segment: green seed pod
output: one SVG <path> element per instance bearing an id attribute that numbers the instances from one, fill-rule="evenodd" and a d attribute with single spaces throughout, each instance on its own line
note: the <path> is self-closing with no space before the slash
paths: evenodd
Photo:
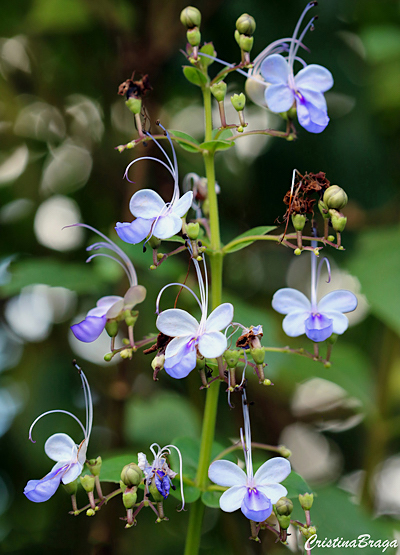
<path id="1" fill-rule="evenodd" d="M 140 114 L 142 106 L 142 101 L 140 98 L 132 97 L 127 100 L 126 101 L 125 103 L 129 110 L 134 114 Z"/>
<path id="2" fill-rule="evenodd" d="M 118 331 L 118 327 L 119 325 L 117 321 L 115 320 L 110 320 L 106 322 L 106 326 L 105 327 L 106 331 L 110 337 L 114 337 L 117 335 Z"/>
<path id="3" fill-rule="evenodd" d="M 92 475 L 87 475 L 83 476 L 80 476 L 80 481 L 83 488 L 84 488 L 87 493 L 93 492 L 95 485 L 95 477 Z"/>
<path id="4" fill-rule="evenodd" d="M 210 88 L 211 92 L 218 102 L 220 102 L 224 100 L 226 94 L 227 86 L 225 82 L 223 81 L 219 81 L 211 86 Z"/>
<path id="5" fill-rule="evenodd" d="M 336 232 L 342 232 L 345 228 L 347 222 L 347 218 L 342 215 L 344 214 L 342 214 L 336 210 L 330 208 L 329 213 L 329 214 L 331 218 L 332 226 Z"/>
<path id="6" fill-rule="evenodd" d="M 303 510 L 310 510 L 313 504 L 314 497 L 312 493 L 306 493 L 304 494 L 299 494 L 299 501 L 301 506 Z"/>
<path id="7" fill-rule="evenodd" d="M 225 360 L 227 364 L 228 368 L 234 368 L 237 366 L 239 359 L 240 355 L 240 351 L 236 350 L 226 350 L 223 355 L 223 357 Z"/>
<path id="8" fill-rule="evenodd" d="M 249 36 L 253 35 L 255 31 L 256 27 L 256 23 L 253 17 L 246 13 L 244 13 L 237 19 L 236 24 L 236 28 L 239 33 L 242 34 Z"/>
<path id="9" fill-rule="evenodd" d="M 198 28 L 194 27 L 193 29 L 189 29 L 187 32 L 187 39 L 190 45 L 193 46 L 199 46 L 199 45 L 201 41 L 201 34 Z"/>
<path id="10" fill-rule="evenodd" d="M 348 201 L 348 197 L 344 190 L 340 187 L 336 185 L 332 185 L 326 190 L 323 197 L 323 201 L 326 206 L 330 209 L 340 210 L 346 205 Z"/>
<path id="11" fill-rule="evenodd" d="M 123 467 L 121 474 L 121 480 L 127 487 L 138 486 L 141 482 L 143 477 L 143 473 L 137 464 L 131 463 Z"/>
<path id="12" fill-rule="evenodd" d="M 253 359 L 256 364 L 263 364 L 265 356 L 265 351 L 261 348 L 251 348 L 250 351 L 251 355 Z"/>
<path id="13" fill-rule="evenodd" d="M 275 505 L 274 511 L 276 515 L 287 516 L 291 514 L 293 510 L 293 502 L 289 499 L 285 497 L 281 497 Z"/>
<path id="14" fill-rule="evenodd" d="M 194 241 L 197 240 L 199 234 L 200 228 L 199 223 L 197 222 L 192 222 L 187 225 L 187 236 L 188 234 L 190 240 Z"/>
<path id="15" fill-rule="evenodd" d="M 255 38 L 244 35 L 240 35 L 239 44 L 240 48 L 245 52 L 250 52 L 253 46 L 254 40 L 254 39 Z"/>
<path id="16" fill-rule="evenodd" d="M 302 214 L 292 214 L 291 218 L 292 220 L 293 225 L 296 231 L 303 231 L 306 221 L 306 216 Z"/>
<path id="17" fill-rule="evenodd" d="M 200 27 L 201 21 L 201 12 L 197 8 L 192 6 L 188 6 L 182 10 L 180 16 L 180 20 L 183 25 L 189 29 L 196 27 Z"/>
<path id="18" fill-rule="evenodd" d="M 126 489 L 122 496 L 123 503 L 126 509 L 130 509 L 133 508 L 137 500 L 137 490 L 136 485 L 135 487 Z"/>
<path id="19" fill-rule="evenodd" d="M 239 93 L 241 94 L 235 94 L 231 97 L 231 101 L 233 106 L 238 112 L 243 111 L 244 108 L 246 103 L 246 97 L 244 93 Z"/>
<path id="20" fill-rule="evenodd" d="M 99 476 L 101 470 L 102 460 L 101 456 L 99 456 L 95 459 L 93 459 L 86 461 L 86 465 L 90 471 L 92 475 L 97 476 Z"/>

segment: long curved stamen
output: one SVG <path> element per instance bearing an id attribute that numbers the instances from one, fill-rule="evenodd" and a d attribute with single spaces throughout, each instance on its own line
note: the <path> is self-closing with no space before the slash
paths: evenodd
<path id="1" fill-rule="evenodd" d="M 149 448 L 152 454 L 155 459 L 159 457 L 158 456 L 161 451 L 161 447 L 157 443 L 153 443 Z M 155 447 L 156 446 L 158 450 L 157 451 L 157 455 L 155 452 L 153 448 Z"/>
<path id="2" fill-rule="evenodd" d="M 250 482 L 252 481 L 253 477 L 252 455 L 251 444 L 251 430 L 248 403 L 247 399 L 246 390 L 243 390 L 242 403 L 244 423 L 244 434 L 245 436 L 243 441 L 243 431 L 241 428 L 241 435 L 242 445 L 244 445 L 244 451 L 246 466 L 247 475 Z"/>
<path id="3" fill-rule="evenodd" d="M 131 276 L 124 264 L 118 259 L 117 258 L 107 254 L 103 253 L 95 253 L 90 256 L 86 259 L 86 263 L 87 263 L 91 262 L 94 258 L 99 257 L 103 257 L 108 258 L 114 261 L 120 265 L 123 269 L 125 272 L 128 278 L 131 287 L 132 286 L 136 284 L 132 282 Z M 98 248 L 102 248 L 100 247 L 95 247 Z"/>
<path id="4" fill-rule="evenodd" d="M 175 282 L 168 284 L 161 289 L 156 300 L 156 314 L 159 314 L 159 305 L 162 293 L 164 292 L 164 290 L 171 286 L 177 286 L 182 287 L 189 291 L 193 296 L 197 302 L 201 310 L 202 310 L 202 305 L 200 301 L 196 295 L 189 287 L 184 284 Z"/>
<path id="5" fill-rule="evenodd" d="M 92 430 L 93 416 L 93 402 L 92 398 L 91 391 L 88 381 L 84 373 L 80 367 L 75 363 L 75 367 L 78 369 L 81 379 L 84 392 L 86 411 L 86 433 L 85 435 L 88 442 Z"/>
<path id="6" fill-rule="evenodd" d="M 29 439 L 32 443 L 36 443 L 37 442 L 32 439 L 32 432 L 33 428 L 38 421 L 43 417 L 49 414 L 60 413 L 66 414 L 72 417 L 80 426 L 86 438 L 86 430 L 85 428 L 79 419 L 73 414 L 68 411 L 61 409 L 55 409 L 53 410 L 47 411 L 43 413 L 35 419 L 31 426 L 29 430 L 29 436 L 28 434 Z"/>
<path id="7" fill-rule="evenodd" d="M 317 281 L 316 277 L 317 271 L 317 258 L 313 251 L 311 253 L 311 299 L 310 297 L 311 303 L 311 309 L 313 313 L 316 311 L 317 305 L 317 293 L 316 289 L 317 285 Z M 314 250 L 318 245 L 317 241 L 311 241 L 311 245 Z M 316 233 L 316 230 L 314 228 L 313 233 Z"/>
<path id="8" fill-rule="evenodd" d="M 179 459 L 179 468 L 180 488 L 182 500 L 182 506 L 180 510 L 179 511 L 185 510 L 184 509 L 185 503 L 183 487 L 183 467 L 182 456 L 180 450 L 175 446 L 171 444 L 164 447 L 163 449 L 173 448 L 177 451 Z"/>
<path id="9" fill-rule="evenodd" d="M 309 2 L 303 11 L 295 27 L 293 35 L 291 44 L 290 45 L 288 62 L 290 67 L 294 66 L 293 65 L 294 58 L 295 54 L 295 43 L 301 25 L 307 12 L 318 3 L 314 1 L 310 2 Z M 302 33 L 301 37 L 305 36 Z"/>
<path id="10" fill-rule="evenodd" d="M 306 26 L 297 42 L 297 44 L 294 48 L 293 52 L 292 63 L 294 63 L 294 60 L 297 59 L 297 53 L 302 40 L 306 34 L 313 25 L 314 21 L 318 18 L 317 17 L 313 17 Z"/>
<path id="11" fill-rule="evenodd" d="M 321 273 L 324 261 L 327 267 L 328 274 L 328 278 L 326 281 L 326 283 L 330 283 L 331 279 L 331 267 L 329 261 L 325 256 L 319 263 L 318 265 L 318 269 L 316 283 L 316 288 L 318 291 L 318 286 Z"/>
<path id="12" fill-rule="evenodd" d="M 166 134 L 168 140 L 170 144 L 172 150 L 173 162 L 173 167 L 175 174 L 174 194 L 171 203 L 172 203 L 176 202 L 179 198 L 179 194 L 178 171 L 178 166 L 176 153 L 169 133 L 160 122 L 159 125 L 161 128 Z M 162 148 L 161 145 L 157 145 L 161 148 Z M 157 140 L 156 143 L 158 144 Z"/>
<path id="13" fill-rule="evenodd" d="M 174 173 L 172 168 L 160 159 L 153 157 L 148 156 L 144 157 L 141 157 L 137 159 L 136 159 L 129 163 L 124 173 L 124 178 L 126 178 L 130 183 L 134 183 L 128 177 L 128 172 L 131 166 L 136 163 L 143 160 L 150 160 L 158 162 L 166 168 L 175 180 L 175 178 Z"/>

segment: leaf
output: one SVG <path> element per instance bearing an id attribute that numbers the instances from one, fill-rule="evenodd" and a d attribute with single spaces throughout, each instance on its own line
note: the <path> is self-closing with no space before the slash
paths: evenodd
<path id="1" fill-rule="evenodd" d="M 175 235 L 170 238 L 166 239 L 163 240 L 165 241 L 174 242 L 182 244 L 185 244 L 185 240 L 182 237 Z"/>
<path id="2" fill-rule="evenodd" d="M 204 505 L 211 508 L 219 508 L 219 501 L 221 496 L 223 492 L 219 491 L 206 491 L 201 494 L 201 499 Z"/>
<path id="3" fill-rule="evenodd" d="M 225 150 L 232 147 L 234 143 L 231 141 L 221 140 L 217 140 L 207 141 L 200 144 L 200 148 L 201 148 L 210 152 L 211 153 L 213 153 L 218 150 Z"/>
<path id="4" fill-rule="evenodd" d="M 136 454 L 131 454 L 119 455 L 102 461 L 101 471 L 100 476 L 100 480 L 104 482 L 112 482 L 119 483 L 120 479 L 121 472 L 124 466 L 133 462 L 137 464 L 138 457 L 136 452 Z"/>
<path id="5" fill-rule="evenodd" d="M 292 471 L 286 479 L 281 482 L 284 487 L 288 490 L 287 497 L 292 499 L 297 498 L 299 494 L 312 493 L 312 489 L 305 481 L 300 475 L 293 471 Z"/>
<path id="6" fill-rule="evenodd" d="M 212 134 L 212 138 L 215 139 L 218 134 L 218 139 L 216 140 L 225 140 L 233 136 L 233 131 L 232 133 L 231 129 L 222 129 L 224 130 L 217 129 L 213 129 Z"/>
<path id="7" fill-rule="evenodd" d="M 200 48 L 199 53 L 203 53 L 212 56 L 216 57 L 216 53 L 212 42 L 209 43 L 205 43 L 201 49 Z M 200 56 L 200 65 L 205 69 L 215 61 L 207 57 L 204 57 Z"/>
<path id="8" fill-rule="evenodd" d="M 230 246 L 230 244 L 244 237 L 257 235 L 260 236 L 265 235 L 276 228 L 276 226 L 260 226 L 253 228 L 242 234 L 238 236 L 223 248 L 224 253 L 226 254 L 238 251 L 250 245 L 255 241 L 254 239 L 236 244 Z"/>
<path id="9" fill-rule="evenodd" d="M 179 138 L 195 143 L 197 145 L 199 145 L 199 142 L 194 138 L 188 134 L 180 131 L 174 130 L 169 130 L 169 132 L 173 137 L 171 138 L 176 138 L 176 142 L 184 149 L 190 152 L 199 152 L 200 146 L 197 148 L 179 140 Z"/>
<path id="10" fill-rule="evenodd" d="M 193 84 L 197 86 L 202 87 L 206 84 L 208 80 L 206 76 L 198 69 L 191 66 L 183 66 L 183 72 L 187 80 Z"/>

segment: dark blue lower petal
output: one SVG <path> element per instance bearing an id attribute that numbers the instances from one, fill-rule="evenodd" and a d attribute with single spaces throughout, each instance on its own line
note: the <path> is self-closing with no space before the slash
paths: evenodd
<path id="1" fill-rule="evenodd" d="M 54 470 L 40 480 L 29 480 L 24 490 L 24 493 L 29 500 L 37 503 L 46 501 L 52 497 L 58 488 L 60 484 L 63 475 L 68 466 L 66 464 L 64 467 Z"/>
<path id="2" fill-rule="evenodd" d="M 241 511 L 247 518 L 256 522 L 263 522 L 271 515 L 272 511 L 272 503 L 270 499 L 265 495 L 261 492 L 256 489 L 247 488 L 247 490 L 242 502 L 241 507 Z"/>
<path id="3" fill-rule="evenodd" d="M 309 318 L 305 322 L 306 335 L 310 339 L 315 342 L 321 342 L 325 340 L 332 335 L 333 331 L 333 320 L 327 317 L 322 314 L 311 314 Z"/>
<path id="4" fill-rule="evenodd" d="M 91 316 L 87 316 L 84 320 L 77 324 L 71 326 L 71 330 L 77 339 L 83 342 L 92 342 L 98 338 L 105 327 L 107 319 L 106 316 L 99 317 Z"/>
<path id="5" fill-rule="evenodd" d="M 170 489 L 170 480 L 169 478 L 163 470 L 157 470 L 154 476 L 155 480 L 155 484 L 159 492 L 164 498 L 165 499 L 168 497 Z"/>

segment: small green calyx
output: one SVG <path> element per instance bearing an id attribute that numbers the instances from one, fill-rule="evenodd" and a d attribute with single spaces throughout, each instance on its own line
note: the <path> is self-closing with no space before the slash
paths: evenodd
<path id="1" fill-rule="evenodd" d="M 224 99 L 226 95 L 227 87 L 226 83 L 223 81 L 219 81 L 211 86 L 210 88 L 211 92 L 218 102 L 222 102 Z"/>
<path id="2" fill-rule="evenodd" d="M 231 100 L 232 104 L 236 111 L 240 112 L 243 111 L 246 103 L 246 97 L 244 93 L 239 93 L 241 94 L 235 94 L 231 96 Z"/>
<path id="3" fill-rule="evenodd" d="M 274 507 L 274 511 L 277 516 L 279 515 L 282 516 L 287 516 L 291 514 L 293 510 L 293 502 L 289 499 L 285 497 L 281 497 L 275 505 Z"/>
<path id="4" fill-rule="evenodd" d="M 285 458 L 289 458 L 292 454 L 292 452 L 286 447 L 282 445 L 282 446 L 279 447 L 279 452 L 281 456 Z"/>
<path id="5" fill-rule="evenodd" d="M 239 359 L 240 355 L 240 351 L 236 350 L 226 350 L 223 355 L 223 357 L 227 364 L 228 368 L 234 368 L 237 366 Z"/>
<path id="6" fill-rule="evenodd" d="M 332 226 L 335 231 L 340 233 L 344 231 L 347 222 L 347 218 L 341 213 L 336 210 L 330 208 L 329 213 L 329 214 L 331 218 Z"/>
<path id="7" fill-rule="evenodd" d="M 188 29 L 187 34 L 187 40 L 191 46 L 196 47 L 194 46 L 199 46 L 199 45 L 201 41 L 201 34 L 198 28 L 196 27 L 192 29 Z"/>
<path id="8" fill-rule="evenodd" d="M 318 205 L 318 207 L 323 218 L 328 219 L 330 218 L 328 208 L 325 203 L 321 200 L 319 200 Z"/>
<path id="9" fill-rule="evenodd" d="M 107 333 L 110 337 L 114 337 L 116 336 L 118 332 L 118 328 L 119 324 L 118 324 L 117 320 L 113 319 L 115 320 L 110 320 L 106 322 L 106 324 L 105 328 Z"/>
<path id="10" fill-rule="evenodd" d="M 142 106 L 142 102 L 141 98 L 131 97 L 125 102 L 125 103 L 129 110 L 134 114 L 140 114 Z"/>
<path id="11" fill-rule="evenodd" d="M 263 364 L 265 356 L 265 351 L 261 348 L 251 348 L 250 351 L 251 355 L 253 359 L 256 364 Z"/>
<path id="12" fill-rule="evenodd" d="M 141 482 L 143 478 L 143 473 L 139 466 L 135 463 L 131 463 L 123 467 L 121 474 L 121 481 L 129 488 L 134 486 L 138 486 Z"/>
<path id="13" fill-rule="evenodd" d="M 75 495 L 77 491 L 77 488 L 78 484 L 77 479 L 67 484 L 64 484 L 61 482 L 66 493 L 70 495 Z"/>
<path id="14" fill-rule="evenodd" d="M 139 311 L 137 310 L 130 310 L 132 311 L 127 311 L 126 310 L 127 314 L 125 314 L 125 321 L 128 327 L 129 326 L 134 326 L 136 323 L 139 316 Z"/>
<path id="15" fill-rule="evenodd" d="M 329 210 L 330 209 L 340 210 L 345 207 L 348 201 L 348 196 L 342 188 L 337 185 L 332 185 L 326 190 L 323 196 L 323 201 Z"/>
<path id="16" fill-rule="evenodd" d="M 155 484 L 154 479 L 153 479 L 150 485 L 149 490 L 155 502 L 162 502 L 164 499 L 163 495 L 159 492 Z"/>
<path id="17" fill-rule="evenodd" d="M 80 481 L 82 486 L 85 490 L 88 493 L 93 492 L 95 485 L 95 476 L 91 475 L 87 475 L 83 476 L 80 476 Z"/>
<path id="18" fill-rule="evenodd" d="M 239 33 L 244 35 L 251 36 L 254 34 L 256 27 L 256 23 L 253 17 L 246 13 L 244 13 L 237 19 L 236 24 L 236 28 Z"/>
<path id="19" fill-rule="evenodd" d="M 246 35 L 239 35 L 239 41 L 236 36 L 235 34 L 235 37 L 242 51 L 246 52 L 250 52 L 253 46 L 254 40 L 254 38 Z"/>
<path id="20" fill-rule="evenodd" d="M 183 25 L 189 29 L 196 27 L 200 27 L 201 21 L 201 12 L 195 7 L 191 6 L 187 6 L 187 7 L 183 9 L 180 15 L 180 20 Z"/>
<path id="21" fill-rule="evenodd" d="M 126 509 L 130 509 L 133 508 L 137 500 L 137 488 L 135 485 L 134 487 L 126 489 L 122 496 L 123 503 Z"/>
<path id="22" fill-rule="evenodd" d="M 190 240 L 195 241 L 196 241 L 199 235 L 200 230 L 200 226 L 198 222 L 190 222 L 187 226 L 187 234 Z"/>
<path id="23" fill-rule="evenodd" d="M 299 501 L 301 506 L 303 510 L 307 510 L 308 511 L 312 508 L 314 497 L 312 493 L 307 493 L 303 494 L 299 494 Z"/>
<path id="24" fill-rule="evenodd" d="M 300 528 L 300 531 L 304 538 L 308 539 L 315 535 L 317 530 L 315 526 L 310 526 L 308 527 L 304 527 Z"/>
<path id="25" fill-rule="evenodd" d="M 305 224 L 307 219 L 305 215 L 301 214 L 292 214 L 291 218 L 292 220 L 293 225 L 296 231 L 303 231 Z"/>
<path id="26" fill-rule="evenodd" d="M 291 519 L 290 515 L 286 516 L 276 515 L 277 519 L 279 523 L 281 531 L 282 530 L 286 530 L 290 525 Z"/>
<path id="27" fill-rule="evenodd" d="M 102 460 L 101 456 L 99 456 L 95 459 L 91 459 L 87 461 L 86 460 L 86 465 L 90 471 L 93 476 L 99 476 L 100 474 L 102 464 Z"/>

